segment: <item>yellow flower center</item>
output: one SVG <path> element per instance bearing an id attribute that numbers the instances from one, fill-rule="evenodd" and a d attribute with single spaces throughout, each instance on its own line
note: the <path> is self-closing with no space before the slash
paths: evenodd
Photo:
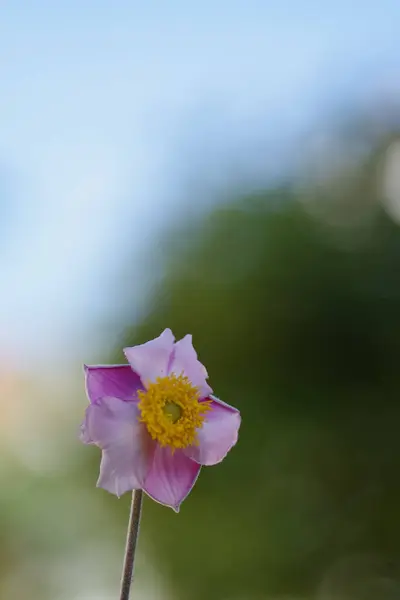
<path id="1" fill-rule="evenodd" d="M 186 376 L 171 374 L 169 376 L 157 378 L 156 382 L 149 384 L 147 390 L 138 390 L 139 404 L 138 404 L 141 414 L 140 421 L 145 424 L 151 437 L 162 446 L 170 446 L 172 450 L 198 444 L 197 435 L 197 430 L 203 426 L 205 415 L 211 408 L 210 401 L 199 402 L 199 390 L 193 386 Z"/>

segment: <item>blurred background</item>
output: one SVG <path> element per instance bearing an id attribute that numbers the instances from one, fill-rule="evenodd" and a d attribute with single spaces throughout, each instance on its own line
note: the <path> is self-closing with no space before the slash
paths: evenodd
<path id="1" fill-rule="evenodd" d="M 130 497 L 118 499 L 95 487 L 100 459 L 98 448 L 81 446 L 78 434 L 86 403 L 81 363 L 121 362 L 121 347 L 143 342 L 170 326 L 178 338 L 190 331 L 217 395 L 242 410 L 241 441 L 220 466 L 206 468 L 179 515 L 146 499 L 133 598 L 150 600 L 400 600 L 400 61 L 399 0 L 318 2 L 310 0 L 167 1 L 4 1 L 0 3 L 0 455 L 0 600 L 110 600 L 117 599 Z"/>

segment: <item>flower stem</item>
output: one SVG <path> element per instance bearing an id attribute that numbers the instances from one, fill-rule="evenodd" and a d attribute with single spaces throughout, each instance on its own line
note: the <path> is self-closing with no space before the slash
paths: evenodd
<path id="1" fill-rule="evenodd" d="M 139 531 L 143 498 L 143 490 L 136 490 L 133 491 L 127 537 L 121 586 L 120 600 L 129 600 L 134 566 L 134 562 Z"/>

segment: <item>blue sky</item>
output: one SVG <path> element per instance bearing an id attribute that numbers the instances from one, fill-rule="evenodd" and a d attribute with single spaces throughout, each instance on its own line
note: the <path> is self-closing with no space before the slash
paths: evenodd
<path id="1" fill-rule="evenodd" d="M 118 260 L 127 243 L 131 243 L 140 266 L 140 253 L 156 234 L 173 205 L 172 193 L 180 172 L 196 167 L 196 152 L 179 152 L 183 139 L 214 159 L 237 144 L 259 139 L 260 127 L 267 135 L 294 134 L 330 102 L 334 106 L 338 94 L 350 94 L 365 83 L 366 74 L 393 81 L 399 73 L 393 60 L 400 49 L 398 30 L 400 11 L 399 0 L 314 2 L 304 0 L 268 1 L 133 1 L 5 1 L 0 7 L 0 172 L 5 180 L 0 186 L 0 209 L 4 204 L 0 263 L 3 292 L 0 301 L 0 349 L 29 360 L 79 344 L 83 352 L 90 345 L 86 333 L 104 311 L 118 312 L 118 299 L 112 294 L 118 273 Z"/>

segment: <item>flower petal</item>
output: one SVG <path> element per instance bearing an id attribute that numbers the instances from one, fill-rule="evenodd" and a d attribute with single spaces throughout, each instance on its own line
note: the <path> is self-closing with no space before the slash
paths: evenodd
<path id="1" fill-rule="evenodd" d="M 200 465 L 190 459 L 179 449 L 172 454 L 171 448 L 157 445 L 154 453 L 153 462 L 143 488 L 146 493 L 153 499 L 160 503 L 170 507 L 179 512 L 180 505 L 190 492 L 194 485 L 201 469 Z"/>
<path id="2" fill-rule="evenodd" d="M 212 403 L 211 409 L 207 414 L 202 428 L 198 430 L 198 437 L 199 445 L 189 447 L 184 449 L 184 453 L 193 460 L 202 465 L 210 466 L 218 463 L 222 461 L 230 450 L 237 442 L 241 418 L 239 411 L 211 396 Z"/>
<path id="3" fill-rule="evenodd" d="M 144 385 L 148 382 L 154 382 L 159 377 L 166 376 L 168 364 L 173 350 L 175 339 L 170 329 L 165 329 L 159 337 L 144 344 L 123 349 L 127 359 L 135 372 L 138 373 Z"/>
<path id="4" fill-rule="evenodd" d="M 195 350 L 192 343 L 192 335 L 188 334 L 182 339 L 177 342 L 174 347 L 174 351 L 172 363 L 170 367 L 170 372 L 173 372 L 177 375 L 183 374 L 188 377 L 192 384 L 199 388 L 202 399 L 212 393 L 212 389 L 207 383 L 208 374 L 204 366 L 199 361 Z"/>
<path id="5" fill-rule="evenodd" d="M 97 404 L 91 404 L 86 411 L 86 433 L 92 442 L 103 450 L 99 479 L 97 485 L 118 496 L 129 490 L 137 489 L 142 487 L 147 475 L 151 464 L 154 447 L 144 427 L 138 420 L 139 411 L 136 404 L 125 402 L 117 398 L 110 397 L 99 400 Z"/>
<path id="6" fill-rule="evenodd" d="M 114 397 L 125 401 L 129 401 L 133 400 L 137 390 L 143 387 L 139 376 L 132 369 L 129 365 L 91 366 L 85 365 L 86 389 L 89 400 L 93 403 L 102 398 L 107 397 Z"/>

